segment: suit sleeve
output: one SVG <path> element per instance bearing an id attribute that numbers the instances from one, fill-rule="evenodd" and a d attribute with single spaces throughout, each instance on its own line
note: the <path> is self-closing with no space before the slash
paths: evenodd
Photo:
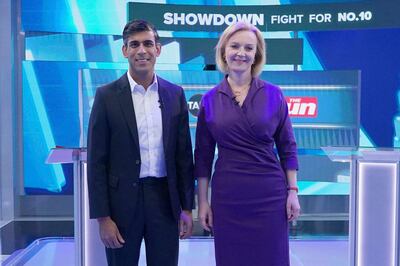
<path id="1" fill-rule="evenodd" d="M 109 150 L 110 134 L 105 101 L 101 89 L 98 89 L 96 93 L 89 121 L 88 138 L 88 147 L 87 167 L 88 189 L 89 196 L 90 218 L 96 218 L 110 216 L 110 211 L 108 190 L 108 186 L 107 182 L 108 178 L 108 160 Z"/>
<path id="2" fill-rule="evenodd" d="M 193 160 L 192 147 L 189 126 L 189 121 L 187 104 L 184 93 L 182 88 L 181 90 L 180 101 L 180 107 L 181 107 L 179 120 L 178 131 L 176 154 L 176 164 L 178 185 L 178 189 L 180 198 L 181 208 L 184 210 L 192 210 L 194 206 L 194 187 L 193 164 Z"/>
<path id="3" fill-rule="evenodd" d="M 274 136 L 275 141 L 281 165 L 284 170 L 298 170 L 297 147 L 293 132 L 293 130 L 289 115 L 288 107 L 285 98 L 279 89 L 280 94 L 279 97 L 279 101 L 280 101 L 278 114 L 280 117 L 278 126 Z"/>

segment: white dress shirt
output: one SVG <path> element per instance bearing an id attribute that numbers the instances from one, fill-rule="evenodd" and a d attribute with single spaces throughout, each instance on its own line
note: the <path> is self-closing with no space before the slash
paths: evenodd
<path id="1" fill-rule="evenodd" d="M 138 132 L 140 152 L 141 159 L 140 178 L 151 176 L 156 177 L 162 177 L 166 176 L 166 167 L 163 143 L 162 124 L 162 119 L 159 99 L 157 78 L 155 74 L 153 82 L 145 91 L 145 88 L 134 81 L 128 70 L 127 74 L 130 85 Z"/>

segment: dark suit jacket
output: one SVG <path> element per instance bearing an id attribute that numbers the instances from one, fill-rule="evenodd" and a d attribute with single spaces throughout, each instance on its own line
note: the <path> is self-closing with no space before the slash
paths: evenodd
<path id="1" fill-rule="evenodd" d="M 88 152 L 87 165 L 90 217 L 95 218 L 110 216 L 118 226 L 128 226 L 135 213 L 136 200 L 139 187 L 137 183 L 139 177 L 141 161 L 136 121 L 129 82 L 126 73 L 117 80 L 98 89 L 95 98 L 90 117 L 88 133 Z M 194 187 L 192 149 L 188 121 L 187 103 L 182 88 L 158 77 L 159 95 L 161 103 L 162 115 L 163 141 L 166 164 L 167 177 L 171 204 L 175 218 L 179 218 L 181 210 L 191 210 L 193 205 Z"/>

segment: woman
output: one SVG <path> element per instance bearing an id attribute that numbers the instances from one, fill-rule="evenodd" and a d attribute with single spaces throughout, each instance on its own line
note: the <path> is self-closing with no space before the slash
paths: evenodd
<path id="1" fill-rule="evenodd" d="M 288 223 L 299 216 L 300 207 L 297 195 L 298 191 L 296 173 L 298 167 L 296 147 L 286 101 L 279 87 L 257 78 L 265 62 L 265 43 L 260 31 L 252 25 L 241 21 L 228 27 L 220 37 L 216 50 L 216 61 L 220 70 L 226 74 L 223 81 L 203 96 L 197 123 L 195 158 L 195 174 L 198 179 L 199 199 L 199 216 L 202 226 L 207 230 L 214 230 L 216 262 L 218 266 L 245 266 L 249 265 L 289 266 Z M 207 194 L 216 144 L 218 145 L 218 155 L 212 181 L 211 208 L 208 202 Z M 274 151 L 274 143 L 278 151 L 279 161 Z"/>

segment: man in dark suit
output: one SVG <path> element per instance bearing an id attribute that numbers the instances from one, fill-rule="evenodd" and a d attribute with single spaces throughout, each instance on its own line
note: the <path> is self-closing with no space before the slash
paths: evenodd
<path id="1" fill-rule="evenodd" d="M 143 20 L 133 20 L 124 27 L 122 52 L 129 62 L 129 71 L 117 80 L 98 89 L 95 98 L 90 117 L 88 137 L 88 180 L 90 217 L 99 220 L 100 236 L 106 248 L 108 265 L 138 265 L 141 242 L 145 240 L 147 266 L 171 265 L 176 266 L 178 262 L 179 237 L 186 238 L 191 235 L 193 222 L 191 212 L 193 204 L 194 185 L 192 151 L 188 121 L 187 103 L 182 88 L 158 77 L 154 72 L 154 65 L 161 51 L 158 34 L 153 25 Z"/>

